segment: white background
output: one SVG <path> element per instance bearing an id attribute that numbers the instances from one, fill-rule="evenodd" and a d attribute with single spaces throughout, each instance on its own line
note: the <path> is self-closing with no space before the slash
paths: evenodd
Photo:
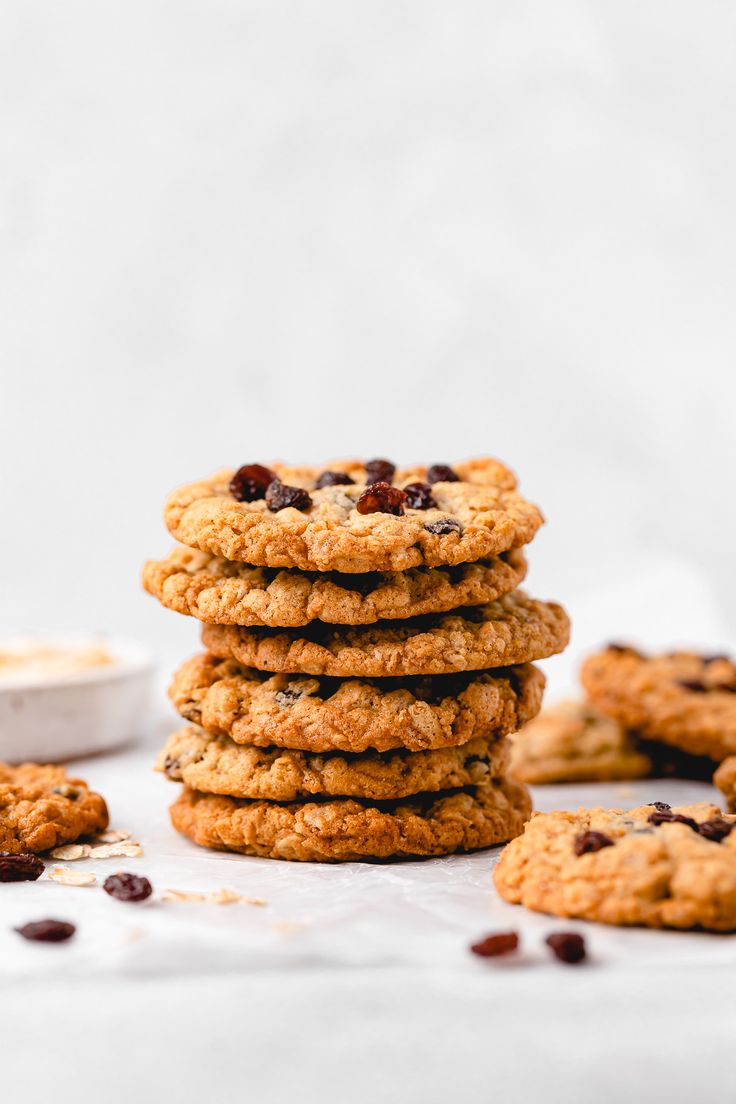
<path id="1" fill-rule="evenodd" d="M 173 486 L 224 464 L 360 454 L 440 461 L 491 451 L 511 463 L 550 521 L 534 545 L 530 589 L 566 601 L 579 628 L 573 655 L 599 638 L 637 631 L 654 643 L 702 633 L 736 634 L 734 551 L 736 196 L 736 8 L 727 2 L 387 2 L 235 0 L 9 2 L 0 3 L 0 438 L 2 622 L 10 626 L 108 630 L 143 637 L 165 655 L 192 649 L 193 628 L 139 593 L 139 563 L 170 547 L 159 517 L 162 498 Z M 385 978 L 398 1003 L 386 1012 L 384 978 L 375 974 L 362 983 L 320 981 L 317 1003 L 344 1056 L 365 1037 L 374 1049 L 363 1080 L 392 1100 L 376 1050 L 384 1042 L 371 1017 L 383 1013 L 397 1038 L 420 1005 L 473 1013 L 468 1030 L 455 1030 L 444 1081 L 483 1092 L 481 1017 L 490 1017 L 488 997 L 424 973 L 422 983 Z M 704 1065 L 717 1069 L 714 1052 L 668 1085 L 669 1053 L 641 1046 L 638 1015 L 656 984 L 624 984 L 607 974 L 596 1002 L 606 1023 L 591 1054 L 606 1054 L 606 1033 L 637 1047 L 638 1062 L 674 1101 L 692 1095 Z M 190 1030 L 202 1039 L 205 1014 L 227 1037 L 235 1007 L 256 1034 L 266 1028 L 238 998 L 209 989 L 211 1005 L 199 998 Z M 556 1016 L 554 994 L 541 1000 L 530 977 L 505 983 L 503 1000 L 517 1020 L 531 1003 Z M 189 1038 L 164 1031 L 169 1067 L 164 1075 L 149 1042 L 138 1059 L 148 1074 L 176 1083 L 176 1046 Z M 293 975 L 280 979 L 297 1022 L 310 1020 L 309 994 Z M 604 1098 L 590 1064 L 563 1098 Z M 125 1004 L 108 1003 L 112 1028 L 127 1036 L 140 993 Z M 145 999 L 161 1016 L 192 999 L 185 989 L 171 996 L 151 989 Z M 688 981 L 700 1010 L 725 983 L 699 974 Z M 352 1034 L 336 1011 L 361 991 L 360 1025 Z M 504 1099 L 516 1100 L 514 1071 L 530 1065 L 505 1053 Z M 666 1028 L 687 1027 L 682 1001 L 670 990 Z M 618 1065 L 608 1086 L 639 1099 Z M 34 993 L 18 999 L 29 1020 L 41 1013 Z M 218 1058 L 209 1041 L 199 1068 Z M 252 982 L 262 1000 L 267 981 Z"/>

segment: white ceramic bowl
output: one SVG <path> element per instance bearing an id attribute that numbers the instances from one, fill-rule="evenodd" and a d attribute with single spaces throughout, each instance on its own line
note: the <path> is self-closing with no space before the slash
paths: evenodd
<path id="1" fill-rule="evenodd" d="M 114 659 L 114 663 L 89 668 L 80 672 L 30 681 L 21 677 L 0 681 L 0 760 L 12 763 L 27 761 L 54 762 L 87 755 L 119 746 L 142 732 L 147 724 L 153 662 L 150 652 L 139 644 L 117 638 L 86 635 L 39 634 L 32 635 L 0 634 L 0 649 L 29 644 L 66 648 L 104 647 Z"/>

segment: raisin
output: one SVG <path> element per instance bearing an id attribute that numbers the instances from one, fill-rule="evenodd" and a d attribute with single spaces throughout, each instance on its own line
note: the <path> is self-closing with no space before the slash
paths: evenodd
<path id="1" fill-rule="evenodd" d="M 243 502 L 250 502 L 263 498 L 270 483 L 277 478 L 275 473 L 261 464 L 248 464 L 240 467 L 233 476 L 229 485 L 230 492 L 236 500 Z"/>
<path id="2" fill-rule="evenodd" d="M 136 902 L 144 900 L 151 896 L 153 891 L 151 883 L 147 878 L 129 873 L 122 872 L 107 877 L 103 884 L 103 889 L 110 895 L 119 900 L 129 902 Z"/>
<path id="3" fill-rule="evenodd" d="M 616 642 L 611 642 L 606 645 L 607 650 L 611 651 L 618 654 L 629 654 L 640 658 L 644 658 L 643 653 L 637 649 L 627 644 Z"/>
<path id="4" fill-rule="evenodd" d="M 169 778 L 176 779 L 180 777 L 180 770 L 181 762 L 179 758 L 167 755 L 164 760 L 163 769 L 164 772 Z"/>
<path id="5" fill-rule="evenodd" d="M 677 685 L 686 690 L 696 693 L 703 693 L 708 691 L 708 687 L 701 679 L 678 679 L 676 681 Z"/>
<path id="6" fill-rule="evenodd" d="M 574 841 L 574 848 L 575 854 L 579 856 L 587 853 L 596 852 L 606 847 L 613 846 L 614 842 L 611 838 L 599 831 L 589 830 L 577 835 Z"/>
<path id="7" fill-rule="evenodd" d="M 711 841 L 719 843 L 730 834 L 734 827 L 733 822 L 730 822 L 721 817 L 717 817 L 700 823 L 698 830 L 701 836 Z"/>
<path id="8" fill-rule="evenodd" d="M 73 936 L 76 930 L 73 924 L 53 919 L 40 920 L 42 921 L 30 922 L 15 929 L 23 938 L 34 941 L 53 942 L 61 942 L 67 940 Z"/>
<path id="9" fill-rule="evenodd" d="M 671 810 L 658 810 L 649 815 L 648 819 L 651 824 L 658 825 L 669 823 L 681 823 L 686 825 L 696 832 L 699 832 L 699 826 L 695 820 L 682 814 L 677 813 Z"/>
<path id="10" fill-rule="evenodd" d="M 71 801 L 75 801 L 80 797 L 80 791 L 68 783 L 63 783 L 51 789 L 53 793 L 63 797 Z"/>
<path id="11" fill-rule="evenodd" d="M 340 485 L 354 485 L 354 481 L 347 473 L 329 470 L 321 473 L 315 483 L 315 489 L 320 489 L 326 487 Z"/>
<path id="12" fill-rule="evenodd" d="M 656 801 L 648 804 L 655 809 L 660 812 L 667 812 L 671 811 L 671 805 L 660 801 Z"/>
<path id="13" fill-rule="evenodd" d="M 434 534 L 442 535 L 454 532 L 462 533 L 462 525 L 455 519 L 447 517 L 433 522 L 427 523 L 424 527 L 425 531 Z"/>
<path id="14" fill-rule="evenodd" d="M 488 935 L 476 943 L 470 945 L 470 952 L 482 957 L 495 957 L 515 951 L 519 944 L 519 936 L 515 931 Z"/>
<path id="15" fill-rule="evenodd" d="M 702 662 L 707 665 L 721 661 L 728 662 L 732 662 L 730 655 L 723 653 L 716 653 L 701 656 Z"/>
<path id="16" fill-rule="evenodd" d="M 439 482 L 459 482 L 460 478 L 451 467 L 445 464 L 434 464 L 427 470 L 427 482 L 431 484 Z"/>
<path id="17" fill-rule="evenodd" d="M 379 512 L 402 516 L 404 512 L 404 503 L 407 497 L 403 490 L 392 487 L 387 481 L 372 483 L 359 497 L 356 504 L 356 509 L 362 514 L 367 514 Z"/>
<path id="18" fill-rule="evenodd" d="M 276 692 L 275 697 L 276 702 L 280 705 L 288 705 L 297 700 L 302 696 L 301 692 L 297 689 L 290 687 L 288 687 L 283 690 Z"/>
<path id="19" fill-rule="evenodd" d="M 586 959 L 586 949 L 583 937 L 576 933 L 570 932 L 552 933 L 545 941 L 559 960 L 567 964 L 576 964 Z"/>
<path id="20" fill-rule="evenodd" d="M 36 855 L 27 853 L 13 854 L 5 852 L 0 852 L 0 882 L 36 881 L 45 869 L 44 863 Z"/>
<path id="21" fill-rule="evenodd" d="M 421 482 L 415 482 L 409 484 L 404 487 L 404 491 L 407 497 L 407 505 L 414 509 L 425 510 L 431 508 L 436 508 L 437 504 L 432 494 L 430 484 Z"/>
<path id="22" fill-rule="evenodd" d="M 292 507 L 301 510 L 308 510 L 312 505 L 312 500 L 309 494 L 305 489 L 283 484 L 279 479 L 274 479 L 267 488 L 265 498 L 268 509 L 273 513 L 288 507 Z"/>
<path id="23" fill-rule="evenodd" d="M 378 482 L 392 484 L 396 469 L 394 464 L 387 460 L 378 458 L 365 463 L 366 477 L 366 484 L 370 485 Z"/>

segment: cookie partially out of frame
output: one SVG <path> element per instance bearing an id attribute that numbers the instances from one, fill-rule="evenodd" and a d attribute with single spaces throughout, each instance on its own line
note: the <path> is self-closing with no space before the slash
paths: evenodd
<path id="1" fill-rule="evenodd" d="M 362 625 L 450 610 L 463 606 L 482 605 L 514 590 L 522 581 L 528 568 L 522 550 L 512 550 L 483 562 L 440 568 L 416 567 L 403 572 L 373 572 L 355 575 L 333 572 L 309 572 L 252 566 L 181 546 L 162 561 L 148 560 L 143 571 L 143 586 L 166 607 L 208 623 L 247 626 L 300 627 L 314 621 L 339 624 Z"/>
<path id="2" fill-rule="evenodd" d="M 724 817 L 716 806 L 704 803 L 674 809 L 659 803 L 628 810 L 598 808 L 533 815 L 523 834 L 505 849 L 494 871 L 494 883 L 502 898 L 538 911 L 560 916 L 623 925 L 730 931 L 736 927 L 736 817 Z"/>
<path id="3" fill-rule="evenodd" d="M 0 763 L 0 852 L 17 853 L 26 852 L 39 853 L 86 836 L 94 835 L 104 830 L 108 824 L 108 814 L 104 798 L 90 790 L 85 782 L 76 778 L 69 778 L 62 766 L 27 763 L 15 766 Z"/>
<path id="4" fill-rule="evenodd" d="M 721 760 L 736 752 L 736 665 L 726 656 L 703 656 L 693 652 L 685 652 L 648 656 L 633 648 L 613 645 L 589 657 L 584 663 L 581 674 L 582 683 L 593 705 L 628 728 L 636 730 L 645 738 L 671 745 L 691 754 Z"/>
<path id="5" fill-rule="evenodd" d="M 173 781 L 181 781 L 194 790 L 243 798 L 289 802 L 315 796 L 344 796 L 382 801 L 396 799 L 423 792 L 435 792 L 479 785 L 501 775 L 508 765 L 509 747 L 508 740 L 478 737 L 461 746 L 416 752 L 401 750 L 385 753 L 367 752 L 357 755 L 335 752 L 317 754 L 281 748 L 262 748 L 234 743 L 229 737 L 213 735 L 196 726 L 188 725 L 172 735 L 159 756 L 157 767 Z"/>
<path id="6" fill-rule="evenodd" d="M 521 780 L 534 784 L 637 779 L 653 773 L 652 759 L 640 750 L 632 735 L 618 722 L 580 701 L 566 701 L 546 708 L 513 736 L 512 773 Z"/>
<path id="7" fill-rule="evenodd" d="M 540 670 L 529 665 L 451 676 L 423 677 L 395 680 L 338 679 L 282 674 L 270 675 L 201 653 L 184 662 L 175 674 L 168 694 L 182 717 L 216 734 L 229 735 L 235 742 L 263 747 L 276 746 L 318 753 L 333 751 L 361 753 L 371 749 L 384 752 L 403 747 L 415 751 L 459 745 L 479 736 L 497 737 L 513 732 L 540 709 L 545 680 Z"/>
<path id="8" fill-rule="evenodd" d="M 530 542 L 544 519 L 538 509 L 518 495 L 514 474 L 501 463 L 487 457 L 456 463 L 448 474 L 430 485 L 431 505 L 419 509 L 409 504 L 418 498 L 410 498 L 399 506 L 374 500 L 368 513 L 358 510 L 358 500 L 379 474 L 360 461 L 340 461 L 324 466 L 333 473 L 344 473 L 352 482 L 318 487 L 325 469 L 269 464 L 270 472 L 288 487 L 306 489 L 309 498 L 278 509 L 278 503 L 289 495 L 269 499 L 265 483 L 252 501 L 239 501 L 230 488 L 235 470 L 224 469 L 203 480 L 182 486 L 169 496 L 163 512 L 168 531 L 181 543 L 225 558 L 268 567 L 341 572 L 404 571 L 422 565 L 433 567 L 485 560 Z M 396 489 L 435 477 L 430 468 L 415 466 L 387 475 Z"/>
<path id="9" fill-rule="evenodd" d="M 398 623 L 386 622 L 364 627 L 338 627 L 314 623 L 301 632 L 204 624 L 201 639 L 211 653 L 221 658 L 231 658 L 244 665 L 266 671 L 310 673 L 315 675 L 377 677 L 405 675 L 432 675 L 513 665 L 544 658 L 561 651 L 569 640 L 569 619 L 560 605 L 530 598 L 519 590 L 492 603 Z"/>
<path id="10" fill-rule="evenodd" d="M 437 856 L 489 847 L 515 837 L 521 830 L 532 806 L 524 785 L 505 779 L 448 795 L 426 795 L 378 805 L 347 798 L 287 803 L 239 800 L 229 797 L 205 794 L 185 788 L 170 810 L 173 827 L 201 846 L 257 856 L 298 861 L 330 862 Z"/>

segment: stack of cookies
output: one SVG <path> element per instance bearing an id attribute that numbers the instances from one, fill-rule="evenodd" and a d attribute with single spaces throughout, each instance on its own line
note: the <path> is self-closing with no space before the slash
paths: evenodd
<path id="1" fill-rule="evenodd" d="M 543 521 L 537 508 L 520 497 L 513 474 L 496 460 L 484 459 L 398 471 L 386 460 L 340 462 L 321 468 L 250 464 L 180 488 L 166 501 L 165 523 L 180 544 L 166 560 L 146 563 L 143 586 L 169 608 L 201 620 L 204 652 L 187 660 L 175 674 L 169 695 L 187 724 L 170 738 L 159 759 L 159 769 L 185 786 L 170 813 L 175 828 L 201 845 L 253 855 L 305 861 L 339 861 L 439 855 L 488 847 L 518 836 L 531 809 L 528 791 L 508 774 L 508 736 L 539 711 L 545 679 L 531 663 L 564 649 L 570 628 L 562 607 L 530 598 L 518 588 L 527 571 L 523 549 Z"/>

